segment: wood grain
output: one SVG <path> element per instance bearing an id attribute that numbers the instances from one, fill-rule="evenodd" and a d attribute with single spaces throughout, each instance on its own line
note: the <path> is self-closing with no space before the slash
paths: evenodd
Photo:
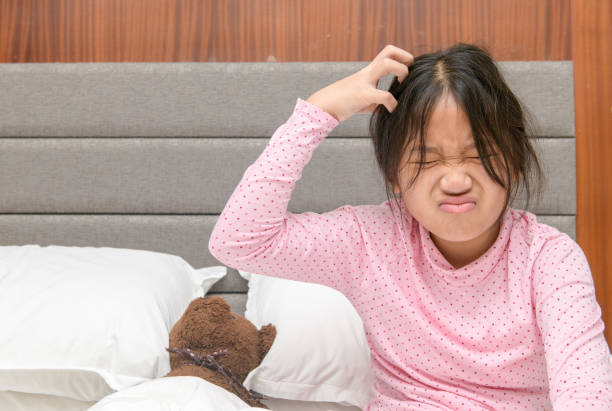
<path id="1" fill-rule="evenodd" d="M 602 316 L 606 326 L 605 332 L 608 343 L 612 347 L 612 215 L 610 206 L 612 202 L 612 29 L 612 0 L 602 0 L 595 2 L 587 0 L 573 0 L 573 37 L 572 46 L 574 58 L 574 82 L 575 106 L 577 183 L 577 241 L 584 251 L 592 270 L 598 301 L 602 309 Z"/>
<path id="2" fill-rule="evenodd" d="M 511 1 L 463 0 L 169 0 L 0 0 L 0 62 L 102 62 L 255 61 L 369 61 L 388 43 L 404 48 L 416 55 L 446 47 L 458 41 L 472 42 L 488 48 L 496 60 L 571 60 L 571 15 L 570 0 L 517 0 Z"/>

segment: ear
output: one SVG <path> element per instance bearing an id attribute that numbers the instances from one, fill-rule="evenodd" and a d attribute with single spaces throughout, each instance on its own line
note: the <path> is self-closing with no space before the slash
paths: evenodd
<path id="1" fill-rule="evenodd" d="M 395 194 L 399 194 L 400 192 L 400 190 L 398 184 L 394 183 L 393 186 L 393 191 Z"/>
<path id="2" fill-rule="evenodd" d="M 209 296 L 206 296 L 202 298 L 201 297 L 202 305 L 207 306 L 218 306 L 224 308 L 230 309 L 230 306 L 224 298 L 217 295 L 213 295 Z"/>
<path id="3" fill-rule="evenodd" d="M 268 324 L 261 327 L 259 331 L 259 353 L 260 363 L 266 355 L 270 349 L 276 336 L 276 330 L 275 326 L 271 324 Z"/>
<path id="4" fill-rule="evenodd" d="M 209 321 L 218 322 L 224 322 L 231 318 L 231 307 L 227 301 L 224 298 L 217 295 L 213 295 L 211 296 L 207 296 L 201 299 L 199 306 L 194 311 L 201 311 L 200 314 L 206 313 L 206 317 Z"/>

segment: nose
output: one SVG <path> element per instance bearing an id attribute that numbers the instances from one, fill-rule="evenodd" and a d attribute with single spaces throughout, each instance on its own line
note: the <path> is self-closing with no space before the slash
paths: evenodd
<path id="1" fill-rule="evenodd" d="M 440 187 L 445 193 L 453 195 L 459 195 L 469 191 L 472 186 L 472 179 L 460 165 L 459 167 L 447 167 L 447 169 L 440 181 Z"/>

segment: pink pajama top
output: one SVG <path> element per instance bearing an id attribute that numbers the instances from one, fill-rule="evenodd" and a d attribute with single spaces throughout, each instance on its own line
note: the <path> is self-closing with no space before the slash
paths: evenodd
<path id="1" fill-rule="evenodd" d="M 534 214 L 509 208 L 504 215 L 498 238 L 486 253 L 468 265 L 455 270 L 434 245 L 427 230 L 401 205 L 403 216 L 389 200 L 377 205 L 346 205 L 322 214 L 311 212 L 296 214 L 287 211 L 291 193 L 316 148 L 339 122 L 322 109 L 298 97 L 293 113 L 273 134 L 261 156 L 248 167 L 221 214 L 210 237 L 209 252 L 228 267 L 270 276 L 321 284 L 339 290 L 352 303 L 364 323 L 375 378 L 368 410 L 612 410 L 612 367 L 590 268 L 581 248 L 569 236 L 548 225 L 537 222 Z"/>

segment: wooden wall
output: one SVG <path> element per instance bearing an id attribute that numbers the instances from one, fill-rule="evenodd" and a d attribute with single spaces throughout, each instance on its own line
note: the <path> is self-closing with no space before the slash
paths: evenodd
<path id="1" fill-rule="evenodd" d="M 117 0 L 0 0 L 0 63 L 23 62 L 107 62 L 244 61 L 369 61 L 388 43 L 401 47 L 416 55 L 448 46 L 458 41 L 471 42 L 487 48 L 495 60 L 570 60 L 574 61 L 577 171 L 577 241 L 585 252 L 590 263 L 605 324 L 612 326 L 612 217 L 607 205 L 612 203 L 612 84 L 612 40 L 612 0 L 520 0 L 506 1 L 478 0 Z M 612 346 L 612 334 L 606 329 L 607 342 Z"/>
<path id="2" fill-rule="evenodd" d="M 571 44 L 571 0 L 531 0 L 509 1 L 476 0 L 466 1 L 431 0 L 145 0 L 0 0 L 0 62 L 227 61 L 369 61 L 388 43 L 396 44 L 415 55 L 441 48 L 460 40 L 487 46 L 496 60 L 570 60 L 572 55 Z"/>
<path id="3" fill-rule="evenodd" d="M 595 2 L 587 0 L 573 0 L 572 9 L 572 57 L 574 68 L 575 121 L 576 133 L 576 171 L 577 213 L 576 217 L 577 241 L 584 251 L 592 269 L 598 300 L 602 308 L 604 321 L 607 327 L 605 331 L 608 344 L 612 348 L 612 210 L 612 97 L 612 0 L 603 0 Z"/>

